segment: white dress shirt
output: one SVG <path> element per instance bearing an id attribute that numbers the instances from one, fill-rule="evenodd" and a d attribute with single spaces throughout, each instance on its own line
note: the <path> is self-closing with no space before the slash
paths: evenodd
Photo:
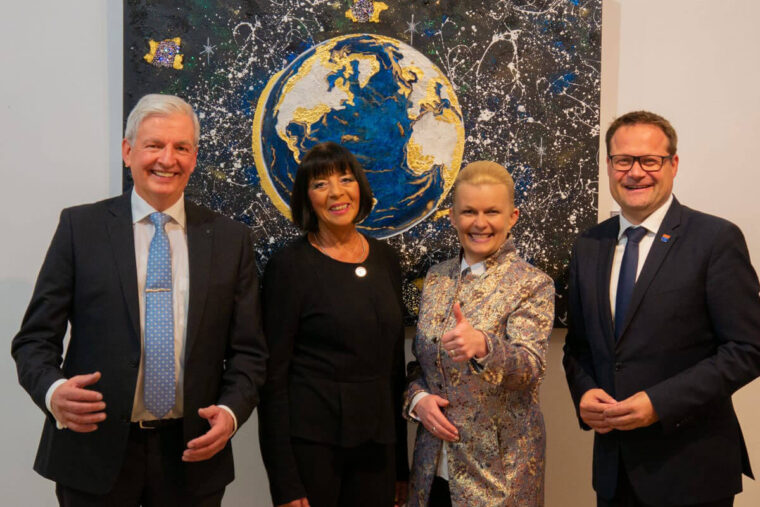
<path id="1" fill-rule="evenodd" d="M 636 281 L 641 272 L 644 264 L 654 242 L 655 236 L 661 225 L 673 200 L 672 192 L 666 202 L 653 212 L 639 225 L 647 230 L 646 234 L 639 243 L 639 255 L 636 276 Z M 619 217 L 619 224 L 618 241 L 614 253 L 612 266 L 610 276 L 610 293 L 609 295 L 611 311 L 613 322 L 615 318 L 616 295 L 620 271 L 625 248 L 627 242 L 627 237 L 624 233 L 628 227 L 636 227 L 621 213 Z"/>
<path id="2" fill-rule="evenodd" d="M 449 480 L 448 467 L 448 442 L 443 440 L 441 451 L 439 457 L 436 475 L 442 479 Z M 463 255 L 460 267 L 461 273 L 469 267 L 473 276 L 481 276 L 486 270 L 484 262 L 479 262 L 469 266 Z M 409 416 L 419 421 L 419 419 L 414 411 L 415 407 L 420 400 L 431 393 L 423 391 L 418 393 L 413 397 L 409 407 Z M 476 361 L 483 361 L 487 356 L 480 358 L 475 358 Z"/>

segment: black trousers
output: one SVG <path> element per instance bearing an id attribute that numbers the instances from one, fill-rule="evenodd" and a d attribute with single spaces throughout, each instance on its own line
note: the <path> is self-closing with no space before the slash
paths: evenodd
<path id="1" fill-rule="evenodd" d="M 140 429 L 135 423 L 131 427 L 123 465 L 113 489 L 104 495 L 97 495 L 56 484 L 56 494 L 61 507 L 165 507 L 220 507 L 225 488 L 208 495 L 198 496 L 187 493 L 185 486 L 183 465 L 181 458 L 184 447 L 181 421 L 171 425 L 158 429 Z"/>
<path id="2" fill-rule="evenodd" d="M 347 448 L 293 438 L 292 447 L 301 481 L 305 489 L 310 507 L 390 507 L 394 506 L 395 488 L 395 445 L 368 443 L 359 446 Z"/>
<path id="3" fill-rule="evenodd" d="M 613 499 L 608 500 L 597 497 L 597 507 L 652 507 L 650 504 L 646 504 L 639 500 L 632 488 L 623 463 L 621 462 L 618 467 L 619 472 L 616 492 Z M 712 502 L 673 506 L 674 507 L 732 507 L 734 503 L 734 496 Z"/>

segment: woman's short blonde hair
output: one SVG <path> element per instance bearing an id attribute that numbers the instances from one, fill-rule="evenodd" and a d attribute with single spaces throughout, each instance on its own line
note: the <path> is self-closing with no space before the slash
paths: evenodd
<path id="1" fill-rule="evenodd" d="M 502 184 L 506 186 L 510 205 L 514 208 L 514 182 L 511 176 L 505 167 L 495 162 L 489 161 L 476 161 L 468 164 L 459 172 L 452 188 L 452 202 L 455 202 L 457 190 L 460 184 L 465 183 L 474 185 L 487 184 Z"/>

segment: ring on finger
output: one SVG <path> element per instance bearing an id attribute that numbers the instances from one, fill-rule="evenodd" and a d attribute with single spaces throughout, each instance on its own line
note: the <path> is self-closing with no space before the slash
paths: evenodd
<path id="1" fill-rule="evenodd" d="M 432 428 L 431 432 L 434 433 L 436 432 L 436 427 L 434 426 L 432 426 Z"/>

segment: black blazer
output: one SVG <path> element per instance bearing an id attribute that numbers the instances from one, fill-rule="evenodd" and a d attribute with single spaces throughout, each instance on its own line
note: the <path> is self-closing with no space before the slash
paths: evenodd
<path id="1" fill-rule="evenodd" d="M 623 463 L 634 490 L 643 502 L 653 505 L 694 504 L 725 498 L 741 491 L 741 472 L 752 477 L 747 452 L 730 395 L 760 374 L 760 289 L 741 231 L 731 222 L 689 209 L 673 199 L 636 283 L 621 337 L 615 342 L 609 299 L 610 272 L 620 223 L 616 216 L 583 233 L 576 242 L 570 268 L 570 324 L 565 347 L 564 366 L 576 410 L 582 395 L 591 388 L 601 388 L 619 401 L 643 390 L 648 394 L 660 421 L 649 427 L 594 436 L 593 485 L 600 498 L 612 498 L 616 487 L 619 463 Z"/>
<path id="2" fill-rule="evenodd" d="M 41 475 L 67 486 L 95 494 L 104 494 L 112 488 L 124 460 L 140 356 L 140 324 L 130 191 L 119 197 L 64 210 L 42 267 L 30 303 L 12 347 L 20 382 L 47 416 L 34 467 Z M 207 422 L 196 414 L 199 408 L 213 404 L 225 404 L 235 413 L 239 425 L 246 421 L 256 404 L 265 373 L 266 346 L 261 329 L 257 277 L 251 240 L 247 227 L 186 201 L 190 289 L 186 336 L 183 433 L 185 443 L 209 430 Z M 55 428 L 55 420 L 45 407 L 45 394 L 54 380 L 97 371 L 103 375 L 94 388 L 103 394 L 107 417 L 95 432 L 83 434 Z M 218 490 L 235 478 L 230 444 L 208 461 L 184 465 L 188 489 L 199 494 Z M 70 328 L 70 343 L 62 363 L 63 340 L 68 324 Z"/>

